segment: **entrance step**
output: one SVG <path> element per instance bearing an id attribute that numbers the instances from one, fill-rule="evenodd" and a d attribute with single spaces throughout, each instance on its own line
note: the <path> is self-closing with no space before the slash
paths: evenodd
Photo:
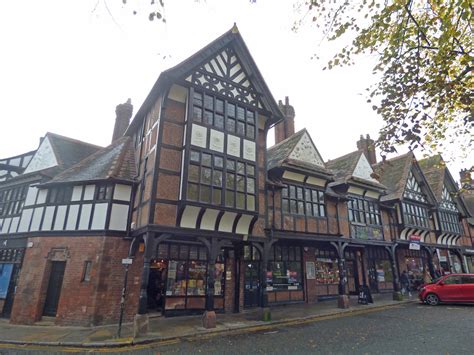
<path id="1" fill-rule="evenodd" d="M 35 325 L 40 326 L 54 326 L 55 324 L 55 317 L 43 316 L 40 321 L 36 322 L 35 321 Z"/>

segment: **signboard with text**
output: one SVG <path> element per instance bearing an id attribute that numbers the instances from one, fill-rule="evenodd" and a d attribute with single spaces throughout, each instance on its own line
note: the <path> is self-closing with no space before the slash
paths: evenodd
<path id="1" fill-rule="evenodd" d="M 410 236 L 410 240 L 409 249 L 412 250 L 420 250 L 420 244 L 421 236 L 417 235 L 418 234 L 414 234 Z"/>

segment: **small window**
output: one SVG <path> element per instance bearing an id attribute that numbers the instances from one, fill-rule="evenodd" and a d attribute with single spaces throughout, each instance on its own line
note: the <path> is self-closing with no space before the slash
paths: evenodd
<path id="1" fill-rule="evenodd" d="M 85 282 L 89 282 L 91 277 L 91 275 L 92 261 L 86 261 L 85 260 L 84 265 L 82 280 L 80 281 Z"/>
<path id="2" fill-rule="evenodd" d="M 112 186 L 110 185 L 98 185 L 96 188 L 96 199 L 99 200 L 108 200 L 111 198 L 112 194 Z"/>

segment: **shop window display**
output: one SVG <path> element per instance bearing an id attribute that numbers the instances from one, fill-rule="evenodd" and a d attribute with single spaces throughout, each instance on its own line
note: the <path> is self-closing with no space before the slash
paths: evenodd
<path id="1" fill-rule="evenodd" d="M 301 253 L 301 249 L 298 247 L 274 246 L 271 255 L 274 260 L 269 262 L 269 267 L 267 273 L 267 286 L 274 290 L 302 290 L 302 274 Z"/>

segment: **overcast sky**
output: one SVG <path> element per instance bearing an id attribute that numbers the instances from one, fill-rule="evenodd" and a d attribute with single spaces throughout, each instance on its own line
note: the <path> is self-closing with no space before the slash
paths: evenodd
<path id="1" fill-rule="evenodd" d="M 245 0 L 185 0 L 165 1 L 166 24 L 147 20 L 148 6 L 141 8 L 140 3 L 149 5 L 150 0 L 131 0 L 124 6 L 121 0 L 78 0 L 74 1 L 54 0 L 24 0 L 19 1 L 2 1 L 0 5 L 1 54 L 0 59 L 0 96 L 2 104 L 0 134 L 0 158 L 17 155 L 37 148 L 40 138 L 48 131 L 103 146 L 110 143 L 115 117 L 115 106 L 131 98 L 136 113 L 161 71 L 180 62 L 231 28 L 236 23 L 251 53 L 276 100 L 283 100 L 287 95 L 296 112 L 296 130 L 307 128 L 324 160 L 333 159 L 356 149 L 356 142 L 361 134 L 369 134 L 375 138 L 382 123 L 366 101 L 365 90 L 373 79 L 371 72 L 375 59 L 367 56 L 359 57 L 357 66 L 323 72 L 325 62 L 338 48 L 321 41 L 322 35 L 314 28 L 304 27 L 297 33 L 291 32 L 292 22 L 302 16 L 293 9 L 293 0 L 259 0 L 255 3 Z M 458 169 L 474 163 L 460 160 L 448 164 L 454 178 L 458 179 Z M 310 58 L 315 54 L 321 57 L 320 61 Z"/>

